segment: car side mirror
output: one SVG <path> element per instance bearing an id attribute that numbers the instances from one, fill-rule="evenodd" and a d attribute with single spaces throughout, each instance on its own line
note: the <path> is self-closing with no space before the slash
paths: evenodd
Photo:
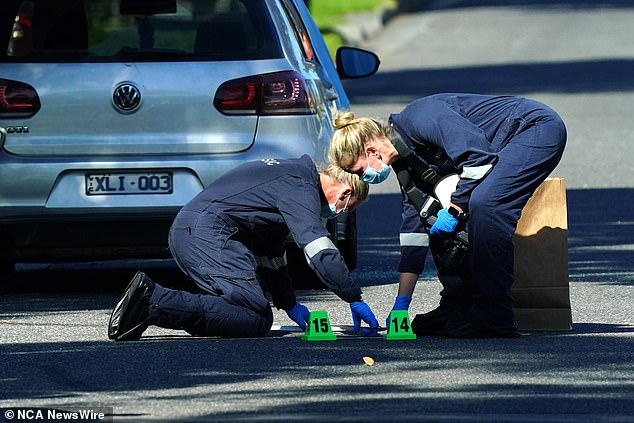
<path id="1" fill-rule="evenodd" d="M 336 66 L 338 75 L 342 79 L 351 79 L 367 77 L 376 73 L 379 67 L 380 63 L 379 57 L 375 53 L 362 49 L 351 47 L 340 47 L 336 53 Z"/>

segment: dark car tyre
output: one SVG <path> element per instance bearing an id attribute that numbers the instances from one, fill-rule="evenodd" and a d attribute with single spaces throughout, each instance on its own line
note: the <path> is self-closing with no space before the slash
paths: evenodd
<path id="1" fill-rule="evenodd" d="M 7 258 L 5 257 L 0 257 L 0 280 L 4 280 L 9 277 L 12 276 L 15 271 L 15 263 Z"/>
<path id="2" fill-rule="evenodd" d="M 349 270 L 354 270 L 357 265 L 357 236 L 356 215 L 356 211 L 352 211 L 347 213 L 345 222 L 337 222 L 338 228 L 342 230 L 338 234 L 337 246 L 344 259 Z M 343 229 L 341 224 L 341 223 L 343 223 Z"/>
<path id="3" fill-rule="evenodd" d="M 349 212 L 342 216 L 343 219 L 337 218 L 328 221 L 327 228 L 331 234 L 335 234 L 332 238 L 337 238 L 336 245 L 343 257 L 349 270 L 353 271 L 357 263 L 357 245 L 356 212 Z M 326 289 L 324 284 L 310 267 L 307 262 L 303 252 L 293 242 L 287 246 L 286 253 L 288 269 L 288 273 L 292 280 L 294 289 Z"/>

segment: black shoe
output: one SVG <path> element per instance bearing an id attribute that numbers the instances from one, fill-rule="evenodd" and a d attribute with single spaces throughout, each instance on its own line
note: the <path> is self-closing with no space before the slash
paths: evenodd
<path id="1" fill-rule="evenodd" d="M 417 314 L 414 318 L 411 323 L 412 330 L 414 334 L 423 336 L 426 335 L 440 335 L 444 334 L 447 322 L 458 311 L 451 307 L 441 305 L 435 309 L 427 313 L 421 314 Z"/>
<path id="2" fill-rule="evenodd" d="M 477 318 L 473 316 L 459 315 L 455 315 L 448 323 L 444 335 L 453 338 L 517 338 L 522 335 L 515 326 L 499 327 Z"/>
<path id="3" fill-rule="evenodd" d="M 109 323 L 108 332 L 108 337 L 117 341 L 123 341 L 138 340 L 149 325 L 149 314 L 150 298 L 155 287 L 155 283 L 141 271 L 138 271 L 133 278 L 115 306 L 112 312 Z"/>

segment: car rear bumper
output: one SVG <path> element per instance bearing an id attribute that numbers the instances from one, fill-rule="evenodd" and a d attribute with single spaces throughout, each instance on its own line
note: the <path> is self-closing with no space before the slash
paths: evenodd
<path id="1" fill-rule="evenodd" d="M 312 151 L 314 157 L 325 157 L 323 151 L 319 151 L 314 136 L 306 135 L 311 128 L 305 124 L 302 130 L 296 127 L 294 136 L 283 135 L 283 141 L 277 134 L 272 138 L 262 138 L 249 149 L 240 153 L 216 155 L 159 156 L 131 157 L 56 157 L 34 158 L 16 157 L 0 149 L 0 256 L 9 257 L 14 261 L 35 261 L 80 259 L 139 258 L 169 256 L 167 249 L 167 233 L 172 220 L 180 208 L 209 184 L 226 172 L 247 161 L 274 157 L 278 158 L 295 157 Z M 152 172 L 171 172 L 173 176 L 173 192 L 165 194 L 89 195 L 86 191 L 86 175 L 95 173 L 141 171 Z"/>

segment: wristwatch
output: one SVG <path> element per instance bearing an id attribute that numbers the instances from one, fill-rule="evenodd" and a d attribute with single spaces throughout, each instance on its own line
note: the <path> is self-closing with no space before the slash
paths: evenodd
<path id="1" fill-rule="evenodd" d="M 453 205 L 449 205 L 447 209 L 450 215 L 460 220 L 465 218 L 466 217 L 466 213 Z"/>

